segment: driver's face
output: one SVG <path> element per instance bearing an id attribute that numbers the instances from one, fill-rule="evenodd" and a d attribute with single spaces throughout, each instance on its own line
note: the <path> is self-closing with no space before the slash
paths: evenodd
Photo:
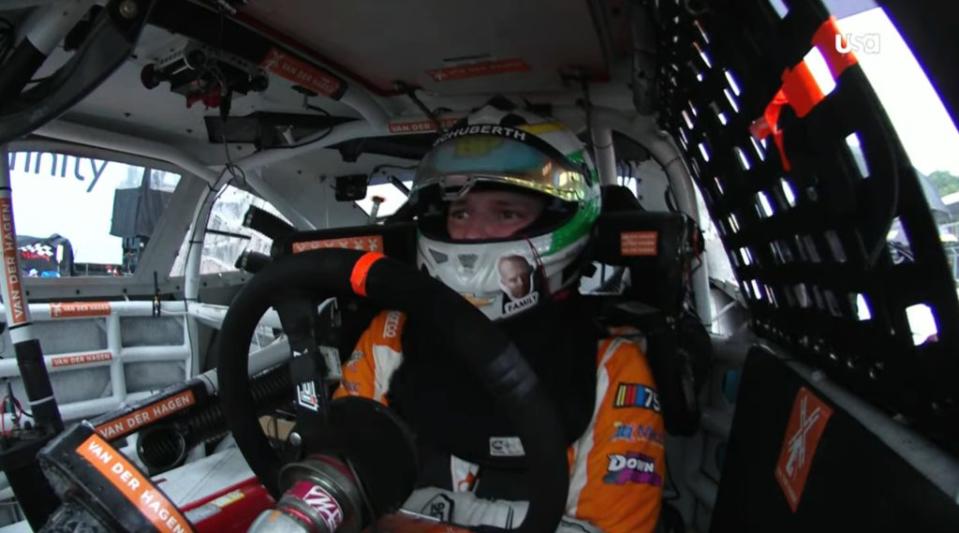
<path id="1" fill-rule="evenodd" d="M 511 191 L 476 191 L 468 193 L 464 198 L 453 201 L 449 209 L 447 220 L 447 231 L 453 240 L 478 240 L 504 238 L 514 235 L 528 226 L 537 219 L 544 209 L 545 200 L 535 196 Z"/>

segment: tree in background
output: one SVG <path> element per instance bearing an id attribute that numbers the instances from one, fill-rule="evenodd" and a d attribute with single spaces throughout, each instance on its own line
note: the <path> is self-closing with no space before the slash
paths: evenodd
<path id="1" fill-rule="evenodd" d="M 952 193 L 959 192 L 959 176 L 952 175 L 950 172 L 944 170 L 940 170 L 930 173 L 929 178 L 935 186 L 940 197 L 945 196 Z"/>

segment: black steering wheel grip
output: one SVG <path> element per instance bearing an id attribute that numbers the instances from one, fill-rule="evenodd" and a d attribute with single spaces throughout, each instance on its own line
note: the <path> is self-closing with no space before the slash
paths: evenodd
<path id="1" fill-rule="evenodd" d="M 255 328 L 263 314 L 286 294 L 293 292 L 324 298 L 355 294 L 368 298 L 383 309 L 394 309 L 443 326 L 435 329 L 440 342 L 449 348 L 448 353 L 461 358 L 510 417 L 526 451 L 528 468 L 527 475 L 531 496 L 527 516 L 518 531 L 531 532 L 554 531 L 564 511 L 569 481 L 564 437 L 556 410 L 529 365 L 505 335 L 478 310 L 453 290 L 410 266 L 377 253 L 338 249 L 328 249 L 284 256 L 271 263 L 253 277 L 237 294 L 228 311 L 221 328 L 218 359 L 218 380 L 225 417 L 240 449 L 252 469 L 274 497 L 281 495 L 279 476 L 282 463 L 258 425 L 247 376 L 248 350 Z"/>

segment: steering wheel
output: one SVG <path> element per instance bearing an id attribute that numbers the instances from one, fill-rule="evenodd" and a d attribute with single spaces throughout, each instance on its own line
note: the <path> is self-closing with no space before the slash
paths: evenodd
<path id="1" fill-rule="evenodd" d="M 283 319 L 285 301 L 308 295 L 316 300 L 354 294 L 366 297 L 381 308 L 397 310 L 430 322 L 448 324 L 450 328 L 436 328 L 448 350 L 443 356 L 461 357 L 470 370 L 509 416 L 526 452 L 530 498 L 528 511 L 519 531 L 530 532 L 554 531 L 564 511 L 569 483 L 565 443 L 556 410 L 534 373 L 517 349 L 479 310 L 447 286 L 410 266 L 377 253 L 337 249 L 328 249 L 280 257 L 256 274 L 239 292 L 230 306 L 221 328 L 218 365 L 218 378 L 221 400 L 228 426 L 250 467 L 276 499 L 283 492 L 280 483 L 281 458 L 269 443 L 259 425 L 247 375 L 248 350 L 257 322 L 270 307 L 277 309 Z"/>

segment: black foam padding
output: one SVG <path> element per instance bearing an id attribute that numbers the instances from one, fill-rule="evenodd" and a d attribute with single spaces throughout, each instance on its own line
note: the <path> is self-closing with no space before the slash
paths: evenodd
<path id="1" fill-rule="evenodd" d="M 713 510 L 711 532 L 807 532 L 811 531 L 930 532 L 953 532 L 959 530 L 959 505 L 850 414 L 771 353 L 761 348 L 754 348 L 747 358 L 739 389 L 736 411 L 726 454 L 716 506 Z M 794 401 L 800 387 L 804 387 L 833 409 L 814 453 L 810 454 L 811 466 L 795 514 L 791 509 L 774 475 Z"/>
<path id="2" fill-rule="evenodd" d="M 0 79 L 0 96 L 3 100 L 8 101 L 16 98 L 33 75 L 46 59 L 44 53 L 37 49 L 29 39 L 24 39 L 21 43 L 6 60 L 6 67 L 3 75 Z"/>
<path id="3" fill-rule="evenodd" d="M 30 402 L 41 402 L 32 407 L 34 421 L 37 426 L 54 433 L 62 431 L 64 426 L 52 388 L 39 340 L 32 338 L 14 344 L 17 365 L 25 389 Z M 28 324 L 13 325 L 12 329 Z"/>
<path id="4" fill-rule="evenodd" d="M 271 261 L 270 257 L 264 254 L 253 251 L 247 250 L 240 255 L 237 259 L 234 266 L 247 272 L 256 274 L 255 273 L 261 270 Z"/>
<path id="5" fill-rule="evenodd" d="M 634 209 L 603 213 L 598 220 L 596 237 L 594 243 L 595 259 L 602 263 L 629 267 L 632 282 L 627 291 L 627 296 L 659 309 L 668 316 L 676 317 L 681 309 L 685 292 L 684 271 L 686 255 L 683 251 L 687 234 L 687 222 L 683 215 L 677 213 L 649 212 Z M 623 253 L 623 237 L 637 233 L 647 234 L 656 248 L 645 255 L 630 256 Z"/>
<path id="6" fill-rule="evenodd" d="M 343 240 L 339 246 L 350 248 L 357 245 L 368 246 L 371 238 L 382 240 L 382 249 L 372 250 L 382 252 L 388 256 L 411 264 L 415 264 L 416 250 L 416 223 L 410 219 L 403 222 L 393 222 L 386 224 L 335 228 L 291 233 L 275 240 L 271 249 L 271 255 L 275 257 L 293 253 L 294 244 L 318 241 Z M 342 318 L 339 330 L 339 340 L 337 344 L 344 363 L 353 351 L 360 336 L 373 318 L 382 308 L 369 301 L 359 297 L 350 295 L 341 295 L 338 299 L 338 307 Z"/>
<path id="7" fill-rule="evenodd" d="M 231 116 L 225 121 L 217 115 L 203 116 L 210 143 L 219 144 L 224 142 L 231 143 L 252 143 L 257 149 L 280 148 L 295 146 L 303 142 L 303 139 L 320 134 L 353 119 L 346 117 L 300 113 L 282 113 L 258 111 L 242 116 Z M 292 139 L 292 144 L 283 134 L 288 132 Z"/>
<path id="8" fill-rule="evenodd" d="M 625 186 L 617 185 L 605 185 L 601 187 L 602 205 L 603 212 L 609 213 L 615 211 L 642 211 L 643 209 L 639 201 L 631 190 Z"/>
<path id="9" fill-rule="evenodd" d="M 156 2 L 152 0 L 130 0 L 135 6 L 135 15 L 130 19 L 117 14 L 119 2 L 109 4 L 92 22 L 89 35 L 68 61 L 46 80 L 37 83 L 20 93 L 20 86 L 32 77 L 40 63 L 36 63 L 38 51 L 29 51 L 30 43 L 24 40 L 13 55 L 19 57 L 22 51 L 23 57 L 18 68 L 10 63 L 18 57 L 9 58 L 4 69 L 6 89 L 13 93 L 0 98 L 0 144 L 4 144 L 29 133 L 59 116 L 92 92 L 128 59 Z"/>
<path id="10" fill-rule="evenodd" d="M 271 250 L 271 256 L 276 256 L 294 253 L 294 244 L 343 239 L 343 244 L 337 247 L 355 249 L 356 245 L 367 246 L 370 238 L 377 238 L 382 240 L 382 249 L 375 249 L 363 248 L 372 251 L 378 251 L 388 256 L 411 264 L 415 262 L 416 246 L 416 223 L 411 221 L 380 225 L 356 226 L 290 233 L 274 241 Z"/>
<path id="11" fill-rule="evenodd" d="M 243 225 L 261 233 L 273 240 L 281 239 L 290 235 L 296 231 L 294 227 L 277 216 L 267 211 L 251 205 L 244 216 Z"/>
<path id="12" fill-rule="evenodd" d="M 902 415 L 943 446 L 959 453 L 959 357 L 959 302 L 937 228 L 915 172 L 879 100 L 859 65 L 849 66 L 835 81 L 835 88 L 803 118 L 786 106 L 778 122 L 791 170 L 786 170 L 771 136 L 763 145 L 752 138 L 749 125 L 761 116 L 782 85 L 783 72 L 799 64 L 812 46 L 812 37 L 830 15 L 820 0 L 787 1 L 788 13 L 780 18 L 768 0 L 724 0 L 710 3 L 709 9 L 692 12 L 682 3 L 660 2 L 659 67 L 660 125 L 673 133 L 721 236 L 758 335 L 772 339 L 809 364 L 823 368 L 830 377 L 890 413 Z M 917 304 L 927 305 L 935 319 L 938 334 L 915 345 L 905 309 Z M 885 239 L 895 218 L 900 222 L 913 259 L 895 264 Z M 861 159 L 846 142 L 854 133 L 860 141 Z M 869 308 L 868 316 L 857 311 L 860 298 Z M 867 177 L 861 174 L 857 159 L 865 163 Z M 930 7 L 913 3 L 916 11 Z"/>
<path id="13" fill-rule="evenodd" d="M 34 530 L 39 530 L 62 502 L 44 475 L 40 465 L 37 461 L 37 454 L 45 444 L 49 442 L 52 432 L 43 434 L 33 431 L 20 431 L 18 436 L 5 438 L 4 448 L 0 454 L 0 468 L 4 473 L 26 519 Z"/>

